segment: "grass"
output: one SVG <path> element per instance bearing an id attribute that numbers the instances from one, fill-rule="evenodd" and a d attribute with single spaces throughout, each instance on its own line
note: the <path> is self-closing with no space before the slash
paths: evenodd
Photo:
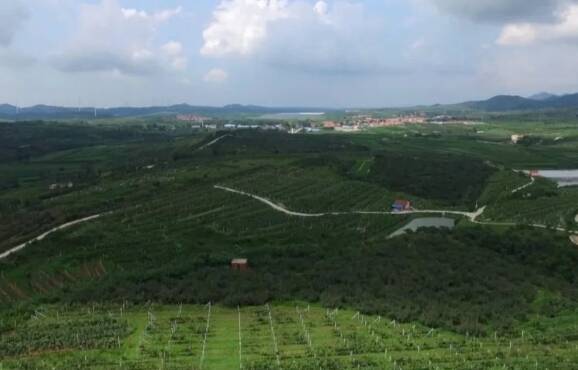
<path id="1" fill-rule="evenodd" d="M 112 305 L 89 307 L 42 306 L 36 311 L 43 313 L 23 321 L 11 334 L 4 335 L 3 341 L 18 338 L 19 334 L 36 327 L 35 343 L 43 343 L 33 352 L 26 352 L 18 357 L 2 355 L 0 362 L 3 369 L 44 368 L 137 369 L 294 369 L 525 369 L 535 368 L 572 369 L 578 360 L 578 338 L 575 334 L 577 314 L 572 313 L 553 319 L 539 317 L 503 336 L 479 337 L 459 334 L 411 323 L 401 324 L 381 316 L 365 316 L 350 310 L 330 310 L 301 303 L 253 307 L 229 308 L 211 305 L 202 306 L 181 305 L 163 306 L 151 305 L 147 307 Z M 108 337 L 110 345 L 98 345 L 94 348 L 85 348 L 80 344 L 89 333 L 82 330 L 83 325 L 105 319 L 125 323 L 129 329 L 125 334 Z M 77 333 L 73 330 L 59 333 L 57 337 L 44 330 L 56 325 L 79 328 Z M 51 348 L 56 343 L 45 339 L 54 338 L 72 344 L 56 351 Z M 16 347 L 22 343 L 12 342 Z"/>

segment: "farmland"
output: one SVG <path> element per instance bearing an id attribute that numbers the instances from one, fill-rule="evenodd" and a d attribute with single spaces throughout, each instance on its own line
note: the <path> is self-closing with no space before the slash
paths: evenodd
<path id="1" fill-rule="evenodd" d="M 560 188 L 545 178 L 533 182 L 515 169 L 568 168 L 576 163 L 577 144 L 566 125 L 553 126 L 555 133 L 535 122 L 523 127 L 542 139 L 519 145 L 509 144 L 509 134 L 521 130 L 521 123 L 487 124 L 481 135 L 470 128 L 417 126 L 356 134 L 290 135 L 278 132 L 246 131 L 203 133 L 146 127 L 84 125 L 64 139 L 58 123 L 20 123 L 3 129 L 10 134 L 9 149 L 1 159 L 2 185 L 0 192 L 0 253 L 66 223 L 97 215 L 101 217 L 55 232 L 0 261 L 0 348 L 3 368 L 101 368 L 306 369 L 374 369 L 533 368 L 570 369 L 577 363 L 575 325 L 578 302 L 578 250 L 570 243 L 567 232 L 536 228 L 532 224 L 577 231 L 578 188 Z M 451 212 L 458 225 L 453 231 L 428 229 L 389 239 L 390 234 L 420 216 L 389 213 L 395 199 L 409 199 L 415 209 Z M 243 257 L 250 261 L 250 270 L 241 274 L 229 269 L 230 259 Z M 287 214 L 242 193 L 253 194 L 293 213 Z M 475 223 L 458 213 L 471 213 L 485 206 Z M 43 147 L 33 132 L 39 126 L 47 138 Z M 298 214 L 331 214 L 326 217 L 302 217 Z"/>
<path id="2" fill-rule="evenodd" d="M 7 369 L 34 368 L 149 369 L 346 369 L 504 369 L 528 369 L 532 368 L 573 369 L 577 361 L 576 315 L 570 315 L 555 319 L 537 318 L 506 335 L 492 335 L 485 337 L 458 334 L 417 324 L 400 323 L 382 316 L 367 316 L 355 311 L 339 309 L 326 309 L 301 303 L 293 305 L 277 304 L 252 307 L 227 308 L 209 304 L 197 306 L 185 305 L 164 306 L 92 305 L 81 307 L 41 306 L 15 331 L 0 341 L 1 365 Z"/>

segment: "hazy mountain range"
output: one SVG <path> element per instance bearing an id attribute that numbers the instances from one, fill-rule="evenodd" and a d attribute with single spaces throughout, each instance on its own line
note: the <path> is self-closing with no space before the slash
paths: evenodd
<path id="1" fill-rule="evenodd" d="M 276 113 L 291 113 L 317 111 L 325 112 L 335 110 L 327 108 L 272 107 L 266 107 L 250 105 L 242 105 L 234 104 L 221 107 L 201 106 L 195 106 L 187 104 L 183 104 L 168 106 L 132 107 L 99 108 L 87 107 L 65 107 L 42 105 L 37 105 L 29 107 L 19 107 L 7 104 L 0 104 L 0 118 L 5 119 L 56 119 L 79 118 L 83 119 L 96 118 L 112 118 L 158 116 L 162 116 L 184 114 L 191 114 L 212 116 L 247 115 L 273 114 Z"/>
<path id="2" fill-rule="evenodd" d="M 98 108 L 86 107 L 65 107 L 42 105 L 37 105 L 29 107 L 19 107 L 7 104 L 0 104 L 0 119 L 16 120 L 45 119 L 77 119 L 104 118 L 119 118 L 189 114 L 214 116 L 251 115 L 282 113 L 313 112 L 335 112 L 340 110 L 329 108 L 279 107 L 267 107 L 252 105 L 229 105 L 222 107 L 198 106 L 183 104 L 168 106 Z M 511 95 L 499 95 L 486 100 L 465 102 L 460 104 L 444 105 L 436 105 L 435 108 L 441 108 L 490 112 L 527 111 L 536 110 L 559 109 L 578 109 L 578 94 L 556 95 L 544 92 L 527 97 Z"/>
<path id="3" fill-rule="evenodd" d="M 469 109 L 490 112 L 519 111 L 553 109 L 567 109 L 578 108 L 578 94 L 559 95 L 561 96 L 545 93 L 540 93 L 527 98 L 519 96 L 501 95 L 493 97 L 487 100 L 467 102 L 459 105 Z"/>

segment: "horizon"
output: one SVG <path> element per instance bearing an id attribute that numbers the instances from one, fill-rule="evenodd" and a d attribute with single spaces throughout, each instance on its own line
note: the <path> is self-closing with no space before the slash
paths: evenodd
<path id="1" fill-rule="evenodd" d="M 356 110 L 401 109 L 425 107 L 431 107 L 439 105 L 458 105 L 463 103 L 488 100 L 497 97 L 501 96 L 520 97 L 526 99 L 532 99 L 533 96 L 544 94 L 552 95 L 558 97 L 576 94 L 570 92 L 554 94 L 546 91 L 542 91 L 525 96 L 513 94 L 499 94 L 492 96 L 473 100 L 454 102 L 443 102 L 428 104 L 420 104 L 393 106 L 318 106 L 270 105 L 250 103 L 246 104 L 238 103 L 228 103 L 221 105 L 210 105 L 198 104 L 187 102 L 178 102 L 165 105 L 122 105 L 100 106 L 90 106 L 54 105 L 42 103 L 36 103 L 29 105 L 18 105 L 8 102 L 0 102 L 0 106 L 5 105 L 11 106 L 20 109 L 26 109 L 43 106 L 48 107 L 54 107 L 66 109 L 98 109 L 105 110 L 126 108 L 130 109 L 149 108 L 158 108 L 182 106 L 216 108 L 224 108 L 232 106 L 255 107 L 270 109 L 309 109 L 314 110 L 327 109 L 336 111 L 345 110 Z M 312 112 L 302 112 L 306 114 Z"/>
<path id="2" fill-rule="evenodd" d="M 542 90 L 557 94 L 574 89 L 578 82 L 573 72 L 578 32 L 572 26 L 578 17 L 578 0 L 532 2 L 483 0 L 466 6 L 459 0 L 368 0 L 212 0 L 205 2 L 140 0 L 41 0 L 31 3 L 21 0 L 4 0 L 0 6 L 0 83 L 4 88 L 0 93 L 0 100 L 16 106 L 120 107 L 168 106 L 182 103 L 215 107 L 236 104 L 272 107 L 353 107 L 361 109 L 447 104 L 484 99 L 497 95 L 529 96 Z"/>

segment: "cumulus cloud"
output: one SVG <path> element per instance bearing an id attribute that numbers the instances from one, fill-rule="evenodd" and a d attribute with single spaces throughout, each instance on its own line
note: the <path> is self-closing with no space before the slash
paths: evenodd
<path id="1" fill-rule="evenodd" d="M 201 50 L 202 55 L 216 57 L 239 56 L 255 58 L 277 67 L 308 72 L 331 73 L 399 72 L 399 68 L 388 65 L 397 57 L 382 58 L 386 53 L 383 35 L 386 34 L 383 20 L 371 16 L 362 2 L 345 0 L 332 2 L 297 0 L 293 1 L 275 0 L 224 0 L 215 11 L 212 23 L 204 30 L 204 44 Z"/>
<path id="2" fill-rule="evenodd" d="M 186 66 L 186 58 L 184 54 L 182 45 L 178 42 L 174 41 L 159 45 L 157 41 L 158 29 L 161 25 L 180 13 L 180 8 L 163 10 L 152 13 L 143 10 L 122 8 L 117 0 L 104 0 L 97 4 L 84 4 L 80 6 L 79 25 L 79 30 L 76 36 L 54 59 L 54 63 L 61 71 L 70 72 L 111 71 L 131 75 L 145 75 L 167 70 L 183 70 Z"/>
<path id="3" fill-rule="evenodd" d="M 521 21 L 544 22 L 552 21 L 555 17 L 556 13 L 570 3 L 577 1 L 575 0 L 431 0 L 442 10 L 458 16 L 463 17 L 476 21 L 487 22 L 507 23 Z"/>
<path id="4" fill-rule="evenodd" d="M 213 13 L 213 22 L 203 31 L 204 44 L 201 50 L 202 55 L 221 56 L 228 54 L 240 54 L 244 55 L 252 53 L 267 36 L 267 28 L 270 23 L 289 16 L 288 3 L 284 0 L 224 0 Z"/>
<path id="5" fill-rule="evenodd" d="M 528 45 L 536 43 L 563 42 L 578 42 L 578 5 L 571 5 L 566 9 L 560 13 L 556 23 L 540 24 L 542 23 L 515 23 L 506 25 L 503 29 L 497 41 L 501 45 Z"/>
<path id="6" fill-rule="evenodd" d="M 28 18 L 29 16 L 28 10 L 24 4 L 24 2 L 20 0 L 0 0 L 0 47 L 5 47 L 10 45 L 17 31 Z"/>
<path id="7" fill-rule="evenodd" d="M 224 70 L 218 68 L 214 68 L 209 71 L 204 77 L 205 82 L 220 83 L 226 81 L 228 78 L 228 73 Z"/>

